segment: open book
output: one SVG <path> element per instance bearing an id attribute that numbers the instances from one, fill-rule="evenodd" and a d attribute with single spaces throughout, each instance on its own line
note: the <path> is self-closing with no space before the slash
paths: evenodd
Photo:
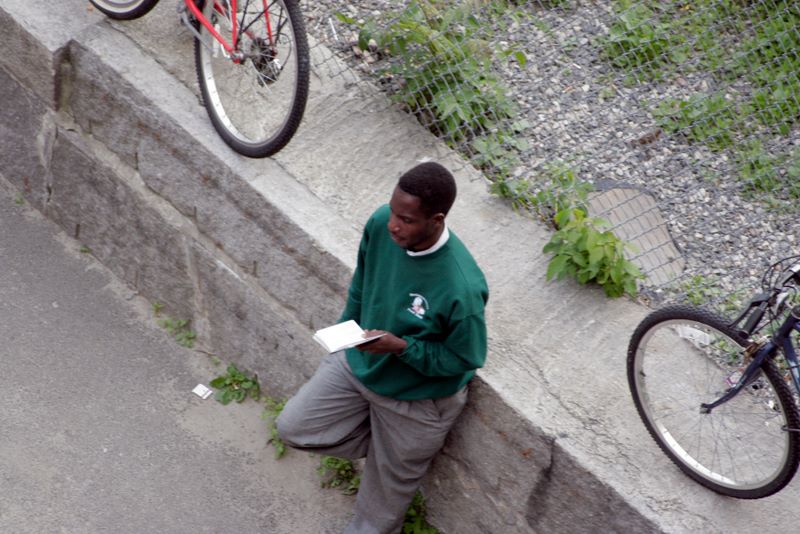
<path id="1" fill-rule="evenodd" d="M 383 334 L 366 338 L 364 337 L 364 330 L 353 320 L 350 320 L 319 330 L 314 334 L 313 339 L 326 349 L 330 353 L 336 352 L 362 344 L 380 338 Z"/>

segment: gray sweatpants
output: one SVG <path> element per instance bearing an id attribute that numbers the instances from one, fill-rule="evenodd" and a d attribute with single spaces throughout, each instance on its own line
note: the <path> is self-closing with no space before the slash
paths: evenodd
<path id="1" fill-rule="evenodd" d="M 289 446 L 322 454 L 351 459 L 366 458 L 353 518 L 345 530 L 345 534 L 395 534 L 401 530 L 405 513 L 434 456 L 441 448 L 450 429 L 466 403 L 466 387 L 452 396 L 433 400 L 400 401 L 378 395 L 367 389 L 352 373 L 342 352 L 326 357 L 312 378 L 289 400 L 276 422 L 280 438 Z"/>

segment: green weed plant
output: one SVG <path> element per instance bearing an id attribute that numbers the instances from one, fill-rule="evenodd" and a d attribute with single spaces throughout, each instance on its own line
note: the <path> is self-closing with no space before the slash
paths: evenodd
<path id="1" fill-rule="evenodd" d="M 330 456 L 322 456 L 320 462 L 318 469 L 318 473 L 322 477 L 321 486 L 327 488 L 335 488 L 340 489 L 345 495 L 352 495 L 358 492 L 360 481 L 360 476 L 355 466 L 351 460 Z"/>
<path id="2" fill-rule="evenodd" d="M 667 99 L 661 102 L 653 112 L 654 117 L 661 128 L 668 133 L 682 133 L 691 143 L 702 143 L 714 150 L 720 150 L 730 147 L 733 143 L 733 134 L 739 126 L 737 120 L 738 114 L 735 108 L 735 104 L 726 100 L 723 94 L 695 94 L 686 99 Z"/>
<path id="3" fill-rule="evenodd" d="M 190 329 L 190 321 L 186 319 L 175 319 L 171 317 L 165 317 L 159 321 L 159 325 L 172 335 L 178 344 L 187 348 L 193 348 L 196 338 L 196 333 Z"/>
<path id="4" fill-rule="evenodd" d="M 405 534 L 439 534 L 439 530 L 429 524 L 426 518 L 427 510 L 424 498 L 421 492 L 417 491 L 406 513 L 402 533 Z"/>
<path id="5" fill-rule="evenodd" d="M 555 227 L 555 216 L 558 212 L 573 207 L 577 207 L 586 211 L 588 195 L 593 191 L 593 187 L 590 183 L 581 181 L 577 178 L 576 171 L 564 163 L 559 162 L 545 165 L 543 173 L 537 176 L 534 181 L 527 179 L 499 180 L 492 185 L 492 192 L 500 197 L 508 199 L 515 210 L 526 210 L 534 212 L 545 222 Z"/>
<path id="6" fill-rule="evenodd" d="M 347 495 L 352 495 L 358 492 L 360 483 L 360 476 L 354 464 L 351 460 L 330 456 L 321 456 L 318 474 L 322 477 L 321 486 L 327 488 L 337 488 Z M 438 534 L 439 530 L 430 525 L 426 518 L 427 511 L 423 495 L 418 491 L 415 495 L 405 515 L 402 534 Z"/>
<path id="7" fill-rule="evenodd" d="M 534 184 L 527 180 L 502 180 L 493 184 L 492 191 L 499 196 L 509 199 L 514 209 L 521 209 L 535 213 L 556 230 L 542 251 L 553 255 L 548 265 L 547 279 L 561 279 L 565 276 L 573 277 L 581 284 L 596 283 L 602 286 L 609 297 L 619 297 L 626 293 L 632 296 L 637 295 L 637 281 L 643 277 L 639 269 L 625 257 L 625 251 L 630 247 L 607 228 L 608 223 L 602 219 L 588 217 L 588 196 L 593 190 L 593 185 L 579 180 L 575 170 L 565 163 L 558 162 L 545 166 L 545 171 Z"/>
<path id="8" fill-rule="evenodd" d="M 735 162 L 737 170 L 737 179 L 742 185 L 742 190 L 746 195 L 762 199 L 775 204 L 786 202 L 795 203 L 800 197 L 800 150 L 796 150 L 791 154 L 772 154 L 767 152 L 760 140 L 756 139 L 743 144 L 735 155 Z"/>
<path id="9" fill-rule="evenodd" d="M 642 81 L 663 80 L 679 71 L 704 73 L 711 85 L 730 84 L 727 89 L 698 92 L 683 98 L 667 98 L 650 109 L 659 127 L 666 133 L 682 135 L 689 143 L 704 146 L 715 152 L 727 151 L 743 196 L 761 201 L 772 212 L 794 213 L 800 194 L 800 161 L 795 154 L 768 152 L 764 145 L 774 135 L 788 136 L 800 118 L 800 6 L 796 1 L 747 2 L 735 0 L 699 0 L 693 3 L 621 0 L 612 3 L 618 19 L 610 26 L 609 34 L 600 41 L 605 59 L 613 66 L 626 74 L 628 80 Z"/>
<path id="10" fill-rule="evenodd" d="M 373 21 L 364 24 L 359 34 L 359 48 L 368 51 L 371 40 L 376 43 L 378 51 L 385 51 L 389 57 L 387 66 L 381 72 L 381 78 L 395 80 L 392 98 L 418 117 L 421 123 L 454 147 L 464 149 L 476 165 L 492 174 L 504 176 L 519 162 L 516 152 L 528 148 L 527 141 L 517 135 L 528 126 L 526 122 L 513 120 L 518 114 L 518 105 L 508 96 L 509 90 L 494 72 L 491 64 L 495 61 L 512 58 L 525 67 L 526 55 L 519 50 L 499 50 L 492 44 L 491 35 L 482 35 L 488 28 L 475 13 L 475 6 L 468 2 L 448 3 L 431 0 L 413 0 L 403 11 L 398 18 L 381 28 Z M 506 2 L 493 2 L 495 9 L 510 9 Z M 345 22 L 354 23 L 352 19 L 338 15 Z"/>
<path id="11" fill-rule="evenodd" d="M 609 29 L 609 33 L 601 42 L 604 57 L 614 66 L 630 73 L 635 77 L 660 78 L 663 74 L 663 69 L 671 63 L 670 53 L 675 50 L 673 42 L 680 37 L 673 33 L 670 25 L 661 21 L 653 10 L 644 3 L 629 1 L 615 2 L 619 16 Z"/>
<path id="12" fill-rule="evenodd" d="M 716 277 L 709 277 L 701 275 L 695 275 L 683 281 L 678 286 L 688 302 L 696 306 L 716 306 L 722 313 L 735 315 L 740 312 L 744 304 L 745 294 L 745 290 L 743 289 L 730 293 L 724 293 L 720 282 Z"/>
<path id="13" fill-rule="evenodd" d="M 196 333 L 190 329 L 190 321 L 185 319 L 176 319 L 166 316 L 158 320 L 158 324 L 174 337 L 177 343 L 182 346 L 193 349 L 196 338 Z M 155 302 L 151 306 L 154 317 L 158 318 L 165 307 L 163 303 Z M 80 252 L 90 253 L 91 251 L 87 246 L 84 251 L 83 246 Z"/>
<path id="14" fill-rule="evenodd" d="M 564 209 L 556 215 L 555 221 L 558 228 L 542 251 L 553 255 L 548 265 L 546 276 L 548 280 L 555 278 L 562 279 L 565 275 L 574 278 L 581 284 L 596 283 L 600 285 L 608 297 L 617 298 L 627 293 L 632 296 L 637 295 L 637 281 L 643 277 L 639 268 L 625 258 L 626 244 L 612 232 L 604 228 L 608 223 L 601 219 L 588 217 L 585 211 L 579 208 Z"/>
<path id="15" fill-rule="evenodd" d="M 751 101 L 752 111 L 763 125 L 769 127 L 776 127 L 781 134 L 787 135 L 800 115 L 800 80 L 797 75 L 800 70 L 800 6 L 795 2 L 784 1 L 777 1 L 772 9 L 767 3 L 754 6 L 752 11 L 754 35 L 742 44 L 738 56 L 737 73 L 746 75 L 756 88 Z"/>
<path id="16" fill-rule="evenodd" d="M 269 441 L 275 449 L 275 458 L 279 459 L 283 457 L 287 451 L 286 445 L 280 437 L 275 422 L 285 406 L 286 399 L 279 400 L 269 397 L 265 398 L 265 407 L 262 413 L 262 418 L 267 422 L 267 426 L 270 437 Z"/>
<path id="17" fill-rule="evenodd" d="M 215 394 L 215 399 L 224 405 L 226 405 L 233 401 L 240 403 L 249 397 L 253 399 L 259 399 L 261 390 L 257 375 L 248 376 L 245 372 L 240 371 L 235 364 L 229 364 L 226 373 L 215 378 L 210 383 L 211 386 L 218 390 Z"/>

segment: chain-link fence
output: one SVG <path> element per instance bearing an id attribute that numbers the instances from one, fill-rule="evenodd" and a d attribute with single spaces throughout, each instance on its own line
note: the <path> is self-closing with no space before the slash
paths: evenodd
<path id="1" fill-rule="evenodd" d="M 419 0 L 321 0 L 302 3 L 317 50 L 315 67 L 382 88 L 395 104 L 415 115 L 421 123 L 463 155 L 465 163 L 484 170 L 497 193 L 540 216 L 545 223 L 562 228 L 570 224 L 570 217 L 554 219 L 559 210 L 578 207 L 609 222 L 614 234 L 627 244 L 626 257 L 641 269 L 640 294 L 652 300 L 679 298 L 731 306 L 749 295 L 769 262 L 798 252 L 800 181 L 800 136 L 796 122 L 800 114 L 800 3 L 788 0 L 603 1 Z"/>

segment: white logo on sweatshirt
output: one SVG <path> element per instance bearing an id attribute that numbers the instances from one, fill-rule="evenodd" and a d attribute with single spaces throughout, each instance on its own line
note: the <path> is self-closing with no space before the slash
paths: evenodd
<path id="1" fill-rule="evenodd" d="M 429 308 L 428 303 L 424 296 L 414 293 L 408 294 L 412 299 L 412 304 L 407 310 L 418 318 L 422 319 L 426 313 Z"/>

